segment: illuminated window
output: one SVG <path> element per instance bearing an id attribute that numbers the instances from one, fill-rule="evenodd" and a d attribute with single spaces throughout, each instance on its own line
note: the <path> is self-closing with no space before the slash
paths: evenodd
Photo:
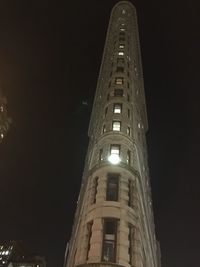
<path id="1" fill-rule="evenodd" d="M 106 200 L 109 201 L 118 201 L 118 193 L 119 189 L 118 191 L 119 185 L 119 175 L 117 174 L 109 174 L 107 178 L 107 183 Z"/>
<path id="2" fill-rule="evenodd" d="M 125 30 L 125 28 L 120 28 L 120 31 L 124 32 Z"/>
<path id="3" fill-rule="evenodd" d="M 113 113 L 114 113 L 117 114 L 115 113 L 120 114 L 122 111 L 122 104 L 120 103 L 115 103 L 114 106 Z"/>
<path id="4" fill-rule="evenodd" d="M 121 122 L 119 121 L 114 121 L 112 125 L 112 130 L 115 131 L 120 131 L 121 129 Z"/>
<path id="5" fill-rule="evenodd" d="M 127 133 L 130 137 L 130 127 L 127 127 Z"/>
<path id="6" fill-rule="evenodd" d="M 115 79 L 115 84 L 120 85 L 122 85 L 124 82 L 124 78 L 123 77 L 119 77 Z"/>
<path id="7" fill-rule="evenodd" d="M 124 72 L 124 67 L 121 67 L 117 66 L 116 71 L 117 72 Z"/>
<path id="8" fill-rule="evenodd" d="M 1 106 L 0 109 L 1 112 L 5 111 L 4 110 L 3 106 Z"/>
<path id="9" fill-rule="evenodd" d="M 103 231 L 103 237 L 102 256 L 102 261 L 107 262 L 115 262 L 116 260 L 116 251 L 117 233 L 117 220 L 115 219 L 106 219 L 104 220 Z"/>
<path id="10" fill-rule="evenodd" d="M 110 151 L 111 155 L 116 154 L 114 155 L 119 155 L 120 153 L 120 145 L 111 145 L 111 147 Z"/>
<path id="11" fill-rule="evenodd" d="M 124 49 L 125 47 L 125 45 L 121 44 L 119 46 L 120 49 Z"/>
<path id="12" fill-rule="evenodd" d="M 119 51 L 121 52 L 118 52 L 119 57 L 120 56 L 124 56 L 124 52 L 123 51 Z"/>
<path id="13" fill-rule="evenodd" d="M 106 127 L 107 126 L 103 125 L 102 132 L 105 133 L 106 131 Z"/>
<path id="14" fill-rule="evenodd" d="M 115 89 L 114 92 L 114 96 L 117 97 L 123 97 L 123 89 Z"/>

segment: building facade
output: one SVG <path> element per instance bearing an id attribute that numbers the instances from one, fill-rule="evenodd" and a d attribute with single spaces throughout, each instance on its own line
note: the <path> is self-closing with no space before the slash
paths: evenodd
<path id="1" fill-rule="evenodd" d="M 147 158 L 147 152 L 145 134 L 148 129 L 143 80 L 136 10 L 130 2 L 120 1 L 113 9 L 111 14 L 100 72 L 96 91 L 88 134 L 90 139 L 80 193 L 76 211 L 72 234 L 69 244 L 65 266 L 69 267 L 88 266 L 94 266 L 153 267 L 160 267 L 160 261 L 159 246 L 155 236 L 150 183 Z"/>
<path id="2" fill-rule="evenodd" d="M 4 139 L 5 135 L 9 129 L 11 121 L 11 120 L 8 116 L 6 107 L 7 103 L 7 101 L 5 97 L 3 96 L 1 88 L 0 89 L 0 144 L 3 139 Z"/>

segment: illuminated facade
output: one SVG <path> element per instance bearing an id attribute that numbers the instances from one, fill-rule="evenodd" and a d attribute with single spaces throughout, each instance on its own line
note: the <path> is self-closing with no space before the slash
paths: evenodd
<path id="1" fill-rule="evenodd" d="M 145 134 L 148 128 L 143 83 L 143 79 L 136 11 L 133 5 L 126 1 L 121 1 L 112 10 L 96 92 L 89 129 L 89 135 L 90 139 L 80 193 L 71 238 L 67 252 L 67 259 L 64 266 L 71 267 L 117 266 L 130 267 L 160 267 L 160 260 L 159 244 L 156 240 L 155 234 L 150 182 L 147 158 L 147 152 Z"/>
<path id="2" fill-rule="evenodd" d="M 0 87 L 0 144 L 1 142 L 4 138 L 6 134 L 6 133 L 9 129 L 10 124 L 12 119 L 8 118 L 8 116 L 6 108 L 7 101 L 5 97 L 3 97 L 2 92 Z"/>

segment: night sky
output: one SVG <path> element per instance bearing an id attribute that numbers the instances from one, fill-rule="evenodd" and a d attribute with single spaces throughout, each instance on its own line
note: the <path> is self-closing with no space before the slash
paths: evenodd
<path id="1" fill-rule="evenodd" d="M 14 1 L 0 0 L 0 78 L 3 90 L 8 100 L 8 111 L 13 121 L 11 128 L 0 148 L 0 240 L 22 240 L 30 251 L 46 256 L 48 267 L 62 267 L 65 247 L 70 235 L 81 179 L 88 142 L 87 131 L 91 111 L 111 8 L 118 0 L 91 0 L 70 2 L 62 0 L 53 1 L 43 0 Z M 162 260 L 162 267 L 199 267 L 200 257 L 199 245 L 200 235 L 200 176 L 199 172 L 200 130 L 199 124 L 200 102 L 199 64 L 200 60 L 200 21 L 199 16 L 200 8 L 199 1 L 192 0 L 188 1 L 175 0 L 162 1 L 136 0 L 131 2 L 136 6 L 138 15 L 149 126 L 147 137 L 155 219 L 157 237 L 161 244 Z"/>

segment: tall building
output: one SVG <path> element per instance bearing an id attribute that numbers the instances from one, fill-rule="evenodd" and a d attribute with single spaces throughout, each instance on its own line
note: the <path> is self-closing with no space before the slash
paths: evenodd
<path id="1" fill-rule="evenodd" d="M 1 142 L 5 136 L 6 132 L 8 131 L 10 126 L 11 120 L 12 119 L 8 118 L 7 109 L 6 110 L 7 101 L 5 97 L 3 96 L 1 88 L 0 89 L 0 144 Z"/>
<path id="2" fill-rule="evenodd" d="M 0 242 L 0 267 L 46 267 L 46 265 L 45 258 L 40 256 L 32 255 L 25 250 L 23 246 L 22 242 L 16 241 L 3 241 L 5 242 Z"/>
<path id="3" fill-rule="evenodd" d="M 69 267 L 121 266 L 126 267 L 160 267 L 160 262 L 159 244 L 156 240 L 155 234 L 150 182 L 147 158 L 147 152 L 145 134 L 148 128 L 145 100 L 141 59 L 136 11 L 133 5 L 127 1 L 121 1 L 115 5 L 111 14 L 104 51 L 88 133 L 90 139 L 80 193 L 70 242 L 68 248 L 67 259 L 65 265 Z"/>

